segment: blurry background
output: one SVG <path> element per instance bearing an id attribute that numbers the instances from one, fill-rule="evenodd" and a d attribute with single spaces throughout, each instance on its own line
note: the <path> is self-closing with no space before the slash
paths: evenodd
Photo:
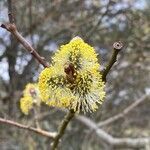
<path id="1" fill-rule="evenodd" d="M 50 62 L 54 51 L 62 44 L 69 42 L 71 38 L 78 35 L 95 48 L 98 54 L 101 65 L 101 70 L 106 65 L 112 53 L 112 46 L 113 42 L 120 40 L 124 43 L 125 47 L 120 53 L 117 61 L 108 76 L 106 88 L 107 96 L 105 101 L 99 110 L 92 114 L 87 114 L 83 117 L 88 117 L 96 123 L 98 123 L 121 112 L 132 103 L 138 100 L 144 95 L 150 93 L 150 0 L 61 0 L 27 0 L 21 1 L 13 0 L 13 8 L 15 15 L 15 20 L 19 31 L 38 51 L 43 56 Z M 30 54 L 6 31 L 1 28 L 0 31 L 0 117 L 10 118 L 24 124 L 30 124 L 34 126 L 33 115 L 25 116 L 20 112 L 19 105 L 19 100 L 22 94 L 22 91 L 28 82 L 37 82 L 39 73 L 43 69 Z M 129 114 L 114 122 L 101 127 L 101 128 L 114 137 L 120 138 L 125 137 L 136 138 L 141 137 L 150 136 L 150 99 L 146 98 L 142 103 L 132 110 Z M 60 150 L 112 150 L 112 147 L 99 139 L 95 133 L 90 131 L 80 120 L 74 119 L 69 125 L 60 145 Z M 40 136 L 12 127 L 0 124 L 0 136 L 1 140 L 0 145 L 0 150 L 46 150 L 49 144 L 49 140 Z M 53 108 L 49 108 L 43 105 L 40 115 L 41 125 L 44 129 L 48 130 L 55 131 L 64 115 L 61 111 Z M 8 22 L 7 11 L 7 0 L 0 0 L 0 23 Z M 130 150 L 126 147 L 123 147 L 122 150 Z M 114 150 L 119 150 L 122 148 L 114 148 Z M 142 150 L 142 148 L 137 148 L 137 150 Z"/>

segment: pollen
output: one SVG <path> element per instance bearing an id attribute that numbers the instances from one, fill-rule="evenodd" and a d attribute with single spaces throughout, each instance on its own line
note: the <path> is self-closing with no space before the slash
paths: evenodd
<path id="1" fill-rule="evenodd" d="M 52 63 L 51 67 L 45 69 L 40 73 L 39 80 L 39 89 L 41 93 L 42 101 L 51 106 L 58 107 L 62 107 L 72 109 L 77 112 L 92 112 L 98 109 L 98 105 L 102 104 L 105 96 L 104 86 L 104 82 L 102 82 L 102 78 L 99 70 L 101 65 L 98 62 L 97 55 L 93 47 L 84 42 L 81 38 L 77 37 L 72 39 L 69 43 L 60 47 L 57 51 L 52 59 Z"/>

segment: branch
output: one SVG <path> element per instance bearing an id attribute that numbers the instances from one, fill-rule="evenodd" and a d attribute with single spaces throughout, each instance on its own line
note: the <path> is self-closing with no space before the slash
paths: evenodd
<path id="1" fill-rule="evenodd" d="M 123 47 L 123 44 L 119 41 L 120 42 L 115 42 L 113 45 L 113 49 L 114 47 L 113 52 L 113 53 L 111 58 L 103 72 L 102 76 L 102 80 L 106 82 L 106 79 L 107 75 L 115 62 L 116 62 L 117 58 L 117 56 L 120 51 Z"/>
<path id="2" fill-rule="evenodd" d="M 109 118 L 104 121 L 100 122 L 97 124 L 99 128 L 100 127 L 105 126 L 121 118 L 122 118 L 130 112 L 136 107 L 144 101 L 146 100 L 147 97 L 148 99 L 148 95 L 146 95 L 142 96 L 139 100 L 137 100 L 130 105 L 126 108 L 120 113 Z"/>
<path id="3" fill-rule="evenodd" d="M 57 134 L 54 139 L 54 143 L 53 141 L 51 150 L 56 150 L 57 147 L 59 143 L 60 138 L 62 137 L 67 126 L 73 117 L 74 117 L 75 113 L 73 110 L 70 110 L 65 117 L 62 122 L 59 128 L 59 130 Z"/>
<path id="4" fill-rule="evenodd" d="M 10 23 L 14 23 L 15 21 L 14 15 L 13 12 L 13 7 L 12 0 L 7 0 L 8 6 L 8 13 L 9 21 Z"/>
<path id="5" fill-rule="evenodd" d="M 126 148 L 124 147 L 133 148 L 145 148 L 149 143 L 150 145 L 150 137 L 134 138 L 116 138 L 107 133 L 103 130 L 99 128 L 97 124 L 91 120 L 83 116 L 78 116 L 78 120 L 80 121 L 89 128 L 94 131 L 99 138 L 99 139 L 108 144 L 109 144 L 114 147 L 121 147 Z"/>
<path id="6" fill-rule="evenodd" d="M 19 42 L 20 43 L 23 45 L 26 50 L 30 52 L 33 57 L 38 60 L 38 62 L 44 66 L 45 67 L 49 67 L 48 63 L 46 62 L 44 57 L 41 57 L 31 45 L 26 41 L 18 31 L 16 25 L 13 23 L 9 23 L 5 24 L 2 24 L 1 27 L 5 29 L 11 33 L 13 36 L 14 34 L 14 36 Z"/>
<path id="7" fill-rule="evenodd" d="M 12 126 L 18 127 L 18 128 L 26 130 L 31 131 L 38 134 L 49 138 L 54 139 L 56 135 L 56 132 L 48 132 L 44 130 L 32 127 L 27 126 L 14 121 L 9 120 L 1 118 L 0 119 L 0 123 L 6 124 Z"/>
<path id="8" fill-rule="evenodd" d="M 88 32 L 85 38 L 85 39 L 89 39 L 88 38 L 93 36 L 94 33 L 98 27 L 101 23 L 104 17 L 108 14 L 110 5 L 111 4 L 111 0 L 109 0 L 107 6 L 106 4 L 106 9 L 104 13 L 102 14 L 100 18 L 97 22 L 95 26 Z"/>

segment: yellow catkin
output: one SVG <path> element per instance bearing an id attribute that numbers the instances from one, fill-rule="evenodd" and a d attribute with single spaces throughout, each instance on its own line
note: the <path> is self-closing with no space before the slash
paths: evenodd
<path id="1" fill-rule="evenodd" d="M 55 54 L 53 58 L 52 65 L 51 67 L 44 69 L 41 73 L 39 77 L 39 84 L 38 82 L 40 92 L 41 92 L 42 101 L 51 106 L 62 107 L 73 109 L 78 112 L 82 111 L 85 112 L 91 112 L 95 111 L 98 107 L 98 104 L 102 104 L 102 102 L 105 96 L 104 86 L 99 69 L 100 69 L 100 66 L 98 62 L 97 55 L 95 52 L 94 48 L 89 45 L 86 43 L 80 38 L 76 37 L 67 44 L 60 47 L 60 48 Z M 64 72 L 64 68 L 66 64 L 72 64 L 74 68 L 75 72 L 74 71 L 75 78 L 74 76 L 73 82 L 69 82 L 66 77 L 66 73 Z"/>
<path id="2" fill-rule="evenodd" d="M 25 88 L 23 92 L 23 96 L 20 100 L 20 108 L 23 113 L 27 115 L 28 115 L 29 111 L 33 108 L 33 104 L 39 106 L 41 102 L 41 96 L 39 91 L 38 86 L 37 84 L 28 83 Z"/>
<path id="3" fill-rule="evenodd" d="M 20 101 L 20 107 L 22 112 L 26 115 L 28 115 L 30 109 L 32 109 L 33 103 L 33 101 L 31 97 L 29 96 L 25 96 L 27 97 L 22 97 Z"/>

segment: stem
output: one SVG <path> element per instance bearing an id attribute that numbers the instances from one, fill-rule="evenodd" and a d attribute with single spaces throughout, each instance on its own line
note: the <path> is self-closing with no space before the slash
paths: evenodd
<path id="1" fill-rule="evenodd" d="M 113 45 L 113 49 L 114 47 L 113 52 L 113 53 L 111 58 L 103 72 L 102 77 L 102 79 L 105 83 L 106 81 L 106 79 L 107 75 L 111 69 L 113 65 L 117 60 L 117 56 L 121 49 L 122 49 L 123 45 L 120 41 L 119 42 L 115 42 Z"/>
<path id="2" fill-rule="evenodd" d="M 54 143 L 53 141 L 51 150 L 56 150 L 57 147 L 59 143 L 60 138 L 62 137 L 67 126 L 72 118 L 74 117 L 75 113 L 73 110 L 70 110 L 65 117 L 59 127 L 58 133 L 57 134 L 55 138 L 54 139 Z"/>

